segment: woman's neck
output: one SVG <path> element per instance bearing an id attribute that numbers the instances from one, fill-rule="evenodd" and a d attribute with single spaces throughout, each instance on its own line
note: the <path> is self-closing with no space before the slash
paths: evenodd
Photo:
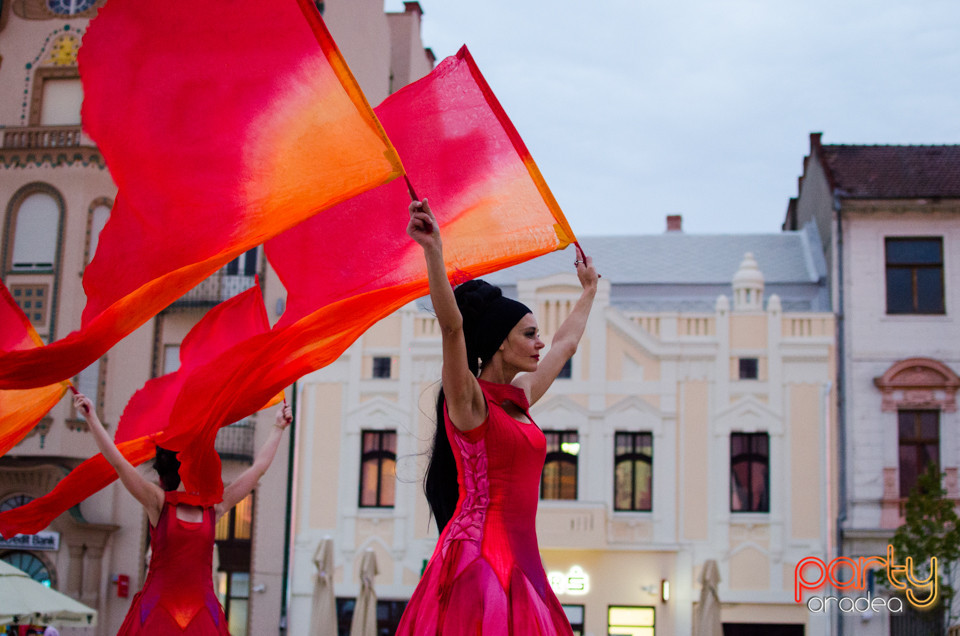
<path id="1" fill-rule="evenodd" d="M 489 382 L 504 384 L 510 384 L 519 372 L 515 369 L 506 369 L 497 355 L 491 362 L 484 366 L 479 375 L 479 378 Z"/>

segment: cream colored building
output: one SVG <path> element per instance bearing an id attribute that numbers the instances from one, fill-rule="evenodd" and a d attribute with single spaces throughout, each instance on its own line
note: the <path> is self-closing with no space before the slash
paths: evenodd
<path id="1" fill-rule="evenodd" d="M 690 635 L 700 593 L 699 575 L 707 560 L 719 563 L 722 618 L 734 635 L 760 633 L 826 633 L 826 622 L 793 601 L 794 566 L 802 557 L 828 555 L 833 407 L 834 330 L 819 239 L 812 228 L 780 235 L 696 236 L 675 230 L 659 236 L 585 237 L 581 243 L 603 276 L 585 336 L 568 372 L 531 411 L 548 438 L 548 459 L 541 488 L 538 533 L 544 565 L 579 634 Z M 321 538 L 332 537 L 335 548 L 334 586 L 344 618 L 359 590 L 358 567 L 365 551 L 374 551 L 380 569 L 375 581 L 386 628 L 398 617 L 435 545 L 437 534 L 421 489 L 440 373 L 440 339 L 435 320 L 419 300 L 376 324 L 336 362 L 297 383 L 298 417 L 302 425 L 296 457 L 291 632 L 306 633 L 316 569 L 312 560 Z M 579 294 L 572 248 L 486 277 L 534 309 L 547 343 Z"/>
<path id="2" fill-rule="evenodd" d="M 78 328 L 85 300 L 80 277 L 93 256 L 99 231 L 108 219 L 116 189 L 96 147 L 80 128 L 81 87 L 75 60 L 81 37 L 103 0 L 18 0 L 0 3 L 0 133 L 1 277 L 23 306 L 40 334 L 50 342 Z M 115 634 L 145 574 L 144 555 L 148 540 L 147 522 L 138 503 L 115 484 L 56 519 L 46 531 L 58 539 L 55 549 L 42 551 L 0 547 L 0 557 L 35 571 L 35 576 L 100 611 L 98 628 L 74 630 L 79 634 Z M 283 289 L 258 248 L 236 260 L 115 346 L 102 359 L 75 378 L 80 389 L 93 397 L 108 428 L 115 426 L 129 397 L 149 379 L 176 368 L 180 341 L 211 306 L 251 286 L 259 272 L 271 321 L 282 311 Z M 286 442 L 251 500 L 240 505 L 220 529 L 229 538 L 221 543 L 219 582 L 234 635 L 276 633 L 281 622 L 284 583 L 285 507 L 288 450 Z M 408 1 L 401 13 L 384 13 L 382 0 L 333 0 L 321 4 L 329 28 L 370 101 L 374 106 L 393 91 L 431 71 L 434 58 L 420 40 L 421 5 Z M 0 461 L 0 511 L 49 492 L 62 476 L 98 450 L 66 399 L 28 437 Z M 248 465 L 269 429 L 273 413 L 233 425 L 222 432 L 216 444 L 224 458 L 224 480 L 229 481 Z M 121 598 L 118 580 L 129 577 L 129 594 Z"/>

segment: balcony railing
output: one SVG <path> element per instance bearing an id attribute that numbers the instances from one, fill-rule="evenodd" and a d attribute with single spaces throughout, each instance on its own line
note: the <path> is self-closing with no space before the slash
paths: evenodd
<path id="1" fill-rule="evenodd" d="M 252 461 L 254 454 L 254 421 L 249 418 L 222 428 L 218 431 L 215 442 L 215 449 L 223 459 L 246 461 Z"/>
<path id="2" fill-rule="evenodd" d="M 22 127 L 3 127 L 3 149 L 32 149 L 55 148 L 68 148 L 81 146 L 81 125 L 71 126 L 44 126 Z"/>
<path id="3" fill-rule="evenodd" d="M 182 307 L 214 305 L 233 297 L 254 286 L 256 280 L 255 276 L 235 275 L 228 275 L 221 270 L 210 276 L 180 298 L 173 305 Z"/>

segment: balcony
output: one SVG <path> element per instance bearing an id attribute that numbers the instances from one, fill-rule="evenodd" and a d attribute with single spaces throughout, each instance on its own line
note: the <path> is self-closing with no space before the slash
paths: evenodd
<path id="1" fill-rule="evenodd" d="M 218 431 L 215 441 L 215 449 L 223 460 L 234 460 L 252 462 L 254 455 L 254 421 L 250 417 L 222 428 Z"/>
<path id="2" fill-rule="evenodd" d="M 210 276 L 173 303 L 172 307 L 197 307 L 212 306 L 231 298 L 254 286 L 256 282 L 256 276 L 236 275 L 228 275 L 221 270 Z"/>
<path id="3" fill-rule="evenodd" d="M 71 126 L 47 126 L 3 127 L 3 149 L 36 149 L 59 148 L 73 148 L 81 146 L 81 125 Z"/>
<path id="4" fill-rule="evenodd" d="M 78 162 L 86 166 L 92 165 L 101 168 L 105 165 L 99 150 L 92 142 L 82 134 L 81 125 L 68 125 L 66 126 L 0 126 L 2 134 L 2 145 L 0 145 L 0 165 L 21 167 L 32 164 L 37 165 L 45 163 L 55 166 L 73 164 Z"/>

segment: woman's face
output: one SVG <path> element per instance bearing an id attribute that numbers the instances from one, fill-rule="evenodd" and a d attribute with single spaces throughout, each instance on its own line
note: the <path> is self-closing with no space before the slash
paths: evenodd
<path id="1" fill-rule="evenodd" d="M 528 313 L 514 326 L 501 346 L 501 350 L 504 364 L 514 367 L 519 371 L 530 372 L 537 370 L 540 357 L 540 352 L 545 346 L 539 336 L 537 321 L 532 313 Z"/>

